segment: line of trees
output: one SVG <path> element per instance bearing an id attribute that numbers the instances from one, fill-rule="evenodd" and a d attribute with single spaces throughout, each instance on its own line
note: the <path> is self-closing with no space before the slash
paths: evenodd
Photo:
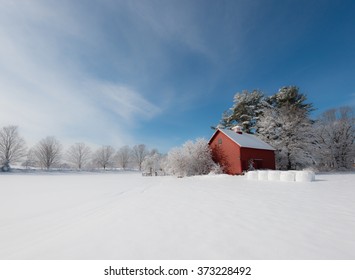
<path id="1" fill-rule="evenodd" d="M 302 94 L 295 85 L 282 88 L 272 96 L 265 96 L 259 89 L 251 92 L 245 91 L 235 94 L 232 107 L 224 113 L 219 126 L 226 128 L 238 125 L 242 126 L 245 132 L 257 135 L 276 149 L 276 162 L 277 168 L 286 170 L 313 167 L 319 170 L 346 170 L 353 167 L 355 156 L 355 123 L 354 108 L 348 107 L 343 107 L 326 111 L 316 119 L 311 119 L 311 113 L 314 109 L 313 104 L 307 102 L 307 96 Z M 78 170 L 99 168 L 104 170 L 108 168 L 137 169 L 147 174 L 154 174 L 161 173 L 182 176 L 200 175 L 212 172 L 221 173 L 220 167 L 212 161 L 211 153 L 206 140 L 187 141 L 182 147 L 174 148 L 166 155 L 161 154 L 155 149 L 149 151 L 144 144 L 136 145 L 132 147 L 124 146 L 116 150 L 111 146 L 103 146 L 94 152 L 84 143 L 76 143 L 65 151 L 59 141 L 54 137 L 46 137 L 29 150 L 26 149 L 25 140 L 19 135 L 17 126 L 7 126 L 0 129 L 0 167 L 3 172 L 9 170 L 11 164 L 20 163 L 26 167 L 39 167 L 47 170 L 54 167 L 74 168 Z"/>
<path id="2" fill-rule="evenodd" d="M 355 156 L 355 127 L 354 108 L 344 107 L 328 110 L 316 119 L 311 119 L 311 113 L 314 109 L 313 104 L 307 102 L 307 96 L 299 92 L 299 88 L 295 86 L 286 86 L 271 96 L 265 96 L 259 89 L 251 92 L 245 91 L 235 94 L 232 107 L 223 114 L 219 126 L 226 128 L 238 125 L 242 126 L 245 132 L 252 133 L 257 135 L 276 149 L 276 160 L 277 168 L 286 170 L 307 168 L 311 166 L 320 170 L 345 170 L 353 167 Z"/>
<path id="3" fill-rule="evenodd" d="M 155 149 L 150 151 L 143 143 L 132 147 L 126 146 L 119 148 L 116 152 L 115 148 L 109 145 L 101 147 L 94 151 L 89 146 L 84 143 L 76 143 L 65 150 L 59 140 L 52 136 L 47 137 L 39 141 L 34 147 L 27 149 L 24 139 L 19 134 L 17 126 L 7 126 L 0 129 L 0 165 L 1 171 L 9 171 L 11 165 L 20 164 L 27 169 L 32 167 L 45 169 L 60 168 L 82 170 L 94 169 L 97 168 L 106 170 L 108 168 L 137 169 L 141 171 L 144 168 L 148 168 L 152 173 L 160 169 L 160 161 L 163 156 Z"/>
<path id="4" fill-rule="evenodd" d="M 161 154 L 155 149 L 150 150 L 143 144 L 133 146 L 132 148 L 126 145 L 116 150 L 111 145 L 103 146 L 93 152 L 89 146 L 84 143 L 75 143 L 66 150 L 64 150 L 62 144 L 54 137 L 47 137 L 38 142 L 35 146 L 27 150 L 24 139 L 18 134 L 18 127 L 14 126 L 7 126 L 0 129 L 0 166 L 4 172 L 10 170 L 10 165 L 19 164 L 26 168 L 39 168 L 48 170 L 53 168 L 83 170 L 91 170 L 97 168 L 105 170 L 108 168 L 135 169 L 142 171 L 145 175 L 157 175 L 172 174 L 180 177 L 187 176 L 207 174 L 213 170 L 216 172 L 221 172 L 218 166 L 213 162 L 208 143 L 205 139 L 198 139 L 195 141 L 187 141 L 181 148 L 174 148 L 166 155 Z"/>

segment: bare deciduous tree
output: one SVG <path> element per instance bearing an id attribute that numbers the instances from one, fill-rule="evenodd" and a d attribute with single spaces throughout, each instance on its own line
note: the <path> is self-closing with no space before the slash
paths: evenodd
<path id="1" fill-rule="evenodd" d="M 18 130 L 18 126 L 5 126 L 0 131 L 0 165 L 7 169 L 10 167 L 10 164 L 18 162 L 23 157 L 24 157 L 26 153 L 25 142 L 22 137 L 19 136 Z"/>
<path id="2" fill-rule="evenodd" d="M 26 168 L 35 167 L 37 163 L 37 159 L 36 158 L 34 149 L 29 149 L 26 155 L 26 157 L 23 163 L 21 164 Z"/>
<path id="3" fill-rule="evenodd" d="M 54 165 L 59 164 L 60 158 L 61 156 L 62 146 L 58 140 L 54 137 L 47 137 L 43 139 L 36 145 L 36 146 L 34 150 L 35 156 L 37 160 L 39 165 L 43 168 L 49 169 Z"/>
<path id="4" fill-rule="evenodd" d="M 131 157 L 131 151 L 130 147 L 126 145 L 126 146 L 121 147 L 117 152 L 115 157 L 119 167 L 125 169 L 128 167 Z"/>
<path id="5" fill-rule="evenodd" d="M 138 144 L 140 145 L 135 145 L 132 150 L 132 158 L 134 162 L 137 166 L 140 171 L 142 170 L 142 163 L 146 155 L 148 155 L 148 151 L 145 145 L 143 144 Z"/>
<path id="6" fill-rule="evenodd" d="M 355 155 L 355 112 L 353 108 L 349 107 L 341 107 L 341 108 L 329 110 L 323 113 L 315 125 L 315 131 L 316 139 L 315 143 L 316 147 L 316 156 L 318 163 L 318 168 L 326 170 L 342 170 L 352 168 Z"/>
<path id="7" fill-rule="evenodd" d="M 103 168 L 105 171 L 106 169 L 106 168 L 113 165 L 113 161 L 115 150 L 112 146 L 108 145 L 109 146 L 104 146 L 96 151 L 93 158 L 94 162 L 97 166 Z"/>
<path id="8" fill-rule="evenodd" d="M 81 169 L 86 166 L 89 161 L 91 157 L 91 149 L 84 143 L 76 143 L 70 147 L 67 152 L 66 157 L 67 160 L 69 164 L 80 170 Z"/>

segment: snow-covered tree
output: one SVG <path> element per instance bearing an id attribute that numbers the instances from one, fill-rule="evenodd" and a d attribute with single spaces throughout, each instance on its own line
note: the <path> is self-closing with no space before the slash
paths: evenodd
<path id="1" fill-rule="evenodd" d="M 5 171 L 9 170 L 11 164 L 18 162 L 25 156 L 26 152 L 25 142 L 18 132 L 18 126 L 5 126 L 0 131 L 0 168 Z"/>
<path id="2" fill-rule="evenodd" d="M 300 93 L 297 87 L 292 86 L 280 88 L 279 92 L 267 99 L 268 106 L 265 107 L 258 123 L 259 129 L 258 136 L 266 142 L 273 146 L 276 150 L 276 164 L 278 169 L 301 169 L 311 164 L 315 161 L 312 156 L 313 142 L 312 122 L 309 117 L 309 114 L 312 109 L 312 104 L 306 102 L 306 96 Z"/>
<path id="3" fill-rule="evenodd" d="M 68 150 L 66 154 L 66 159 L 71 166 L 80 170 L 88 164 L 91 158 L 91 149 L 84 143 L 75 143 L 75 144 L 71 146 Z"/>
<path id="4" fill-rule="evenodd" d="M 26 157 L 23 163 L 21 164 L 26 168 L 28 168 L 37 166 L 37 161 L 34 149 L 32 148 L 30 149 L 29 149 L 26 155 Z"/>
<path id="5" fill-rule="evenodd" d="M 118 167 L 125 169 L 127 169 L 131 160 L 132 151 L 130 147 L 126 145 L 126 146 L 121 147 L 117 152 L 115 156 L 115 159 L 118 165 Z"/>
<path id="6" fill-rule="evenodd" d="M 132 149 L 132 158 L 133 162 L 137 167 L 139 170 L 140 172 L 142 169 L 142 163 L 145 157 L 148 153 L 148 151 L 145 145 L 143 144 L 138 144 L 140 145 L 135 145 Z"/>
<path id="7" fill-rule="evenodd" d="M 161 162 L 163 158 L 163 157 L 158 151 L 154 149 L 147 155 L 145 157 L 142 163 L 142 170 L 152 175 L 156 174 L 162 169 Z"/>
<path id="8" fill-rule="evenodd" d="M 204 139 L 198 139 L 194 142 L 192 141 L 188 141 L 180 148 L 175 148 L 171 150 L 168 154 L 167 159 L 167 163 L 168 169 L 171 173 L 176 175 L 180 177 L 187 176 L 199 175 L 208 174 L 212 169 L 215 164 L 212 159 L 211 151 L 208 145 L 208 142 Z"/>
<path id="9" fill-rule="evenodd" d="M 303 112 L 308 113 L 314 110 L 313 108 L 313 104 L 311 103 L 306 103 L 307 99 L 307 96 L 299 92 L 299 88 L 295 86 L 285 86 L 280 89 L 277 93 L 269 97 L 265 98 L 266 102 L 273 106 L 273 107 L 282 108 L 288 108 L 293 110 L 298 109 L 302 110 Z"/>
<path id="10" fill-rule="evenodd" d="M 106 170 L 107 167 L 112 167 L 114 164 L 114 158 L 115 150 L 112 146 L 108 145 L 102 147 L 95 152 L 93 156 L 93 161 L 95 165 Z"/>
<path id="11" fill-rule="evenodd" d="M 355 157 L 355 122 L 354 109 L 349 107 L 343 107 L 338 109 L 332 109 L 324 112 L 314 126 L 315 127 L 316 145 L 316 149 L 315 153 L 318 167 L 324 170 L 341 170 L 350 169 L 353 165 Z"/>
<path id="12" fill-rule="evenodd" d="M 58 140 L 54 137 L 46 137 L 39 142 L 34 149 L 34 154 L 38 163 L 40 167 L 44 168 L 49 169 L 54 166 L 59 164 L 61 156 L 62 146 Z"/>
<path id="13" fill-rule="evenodd" d="M 164 163 L 164 168 L 167 173 L 175 175 L 179 177 L 183 177 L 187 175 L 188 166 L 188 159 L 187 159 L 184 151 L 183 148 L 181 148 L 175 147 L 168 152 L 165 164 Z"/>
<path id="14" fill-rule="evenodd" d="M 251 92 L 245 90 L 240 93 L 236 93 L 233 102 L 234 102 L 233 107 L 224 113 L 220 122 L 221 127 L 233 127 L 237 125 L 242 126 L 244 131 L 248 133 L 252 133 L 256 132 L 258 128 L 257 123 L 262 112 L 263 106 L 263 98 L 264 96 L 262 92 L 258 90 L 255 90 Z"/>

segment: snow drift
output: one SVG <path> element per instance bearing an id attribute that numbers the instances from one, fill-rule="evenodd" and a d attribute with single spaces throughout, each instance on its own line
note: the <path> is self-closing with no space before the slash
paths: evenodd
<path id="1" fill-rule="evenodd" d="M 167 177 L 144 177 L 136 173 L 54 174 L 14 174 L 0 175 L 0 259 L 225 259 L 355 259 L 355 189 L 353 185 L 355 174 L 321 175 L 313 183 L 303 182 L 297 183 L 249 180 L 244 176 L 212 175 L 181 178 Z M 278 177 L 275 173 L 267 173 L 273 177 Z"/>

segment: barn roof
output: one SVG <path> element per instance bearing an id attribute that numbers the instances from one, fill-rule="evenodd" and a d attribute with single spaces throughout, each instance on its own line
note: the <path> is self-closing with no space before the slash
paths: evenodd
<path id="1" fill-rule="evenodd" d="M 233 141 L 241 147 L 268 150 L 275 150 L 274 148 L 257 137 L 251 134 L 245 133 L 240 134 L 233 131 L 229 129 L 222 129 L 218 128 L 211 138 L 210 142 L 211 141 L 215 134 L 219 131 L 224 134 Z"/>

